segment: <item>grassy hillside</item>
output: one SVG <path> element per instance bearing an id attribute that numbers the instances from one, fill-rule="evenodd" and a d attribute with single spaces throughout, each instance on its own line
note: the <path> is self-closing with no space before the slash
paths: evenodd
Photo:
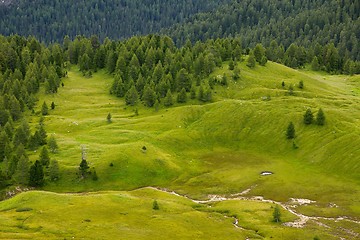
<path id="1" fill-rule="evenodd" d="M 52 101 L 57 105 L 45 119 L 45 127 L 49 135 L 54 134 L 60 147 L 59 152 L 50 156 L 60 162 L 61 176 L 58 182 L 47 182 L 44 190 L 59 192 L 75 192 L 131 190 L 147 186 L 165 187 L 197 199 L 207 199 L 209 194 L 235 194 L 251 188 L 244 196 L 263 196 L 267 199 L 286 202 L 291 198 L 305 198 L 313 200 L 314 204 L 299 207 L 298 211 L 308 215 L 329 217 L 346 216 L 357 220 L 360 214 L 359 153 L 360 85 L 360 77 L 334 76 L 290 69 L 278 64 L 269 62 L 265 67 L 257 66 L 253 69 L 246 68 L 245 63 L 240 63 L 241 77 L 237 82 L 230 81 L 228 88 L 217 86 L 214 90 L 214 103 L 200 105 L 195 101 L 185 105 L 177 105 L 171 108 L 162 108 L 157 112 L 152 108 L 126 106 L 123 101 L 108 94 L 113 79 L 103 72 L 98 72 L 91 78 L 83 78 L 75 67 L 64 80 L 64 86 L 54 95 L 41 94 L 38 109 L 45 100 L 49 105 Z M 202 206 L 193 208 L 193 202 L 169 195 L 147 190 L 120 193 L 126 198 L 136 199 L 130 204 L 110 205 L 111 200 L 119 193 L 107 192 L 85 195 L 62 195 L 44 192 L 28 192 L 0 204 L 5 214 L 2 221 L 11 223 L 7 229 L 3 228 L 1 232 L 19 232 L 19 220 L 26 219 L 22 238 L 32 231 L 35 237 L 55 236 L 68 237 L 72 234 L 82 237 L 100 231 L 96 221 L 102 222 L 109 217 L 112 208 L 133 216 L 124 218 L 128 225 L 120 230 L 114 222 L 109 223 L 109 228 L 103 229 L 101 233 L 113 230 L 132 238 L 143 238 L 145 233 L 158 238 L 160 231 L 166 240 L 171 234 L 165 226 L 177 224 L 181 238 L 219 236 L 224 232 L 229 232 L 229 236 L 250 236 L 247 231 L 240 231 L 231 224 L 231 219 L 224 220 L 224 215 L 209 215 Z M 326 239 L 333 239 L 325 234 L 351 236 L 342 231 L 335 231 L 339 226 L 356 230 L 359 226 L 353 223 L 325 223 L 331 226 L 335 225 L 331 232 L 313 223 L 309 223 L 306 228 L 300 230 L 272 225 L 270 204 L 258 206 L 254 203 L 241 203 L 234 200 L 217 203 L 213 206 L 230 214 L 245 215 L 241 218 L 244 224 L 265 234 L 266 239 L 280 233 L 293 240 L 297 236 L 305 236 L 309 239 L 317 232 Z M 69 226 L 74 226 L 70 235 L 61 231 L 59 226 L 50 226 L 46 218 L 41 219 L 39 206 L 51 204 L 50 220 L 62 208 L 62 204 L 69 204 L 70 199 L 76 199 L 79 213 L 68 211 Z M 99 178 L 96 182 L 91 179 L 80 179 L 77 174 L 80 161 L 82 143 L 88 148 L 87 157 L 91 168 L 95 168 Z M 149 223 L 154 214 L 151 209 L 151 201 L 155 198 L 165 202 L 174 199 L 168 216 L 160 215 L 161 222 Z M 303 125 L 303 115 L 309 106 L 315 113 L 321 106 L 326 116 L 326 125 Z M 296 132 L 295 144 L 299 147 L 294 150 L 292 141 L 285 138 L 286 127 L 290 121 L 294 121 Z M 215 72 L 214 76 L 226 74 L 231 80 L 231 72 L 226 64 Z M 94 198 L 100 198 L 104 206 L 111 206 L 99 213 Z M 175 218 L 174 208 L 181 212 L 188 211 L 190 215 Z M 294 84 L 295 96 L 289 96 L 286 91 L 290 84 Z M 29 212 L 19 213 L 13 209 L 28 207 L 35 209 Z M 30 116 L 34 127 L 38 122 L 39 116 L 35 114 Z M 260 176 L 261 171 L 273 171 L 272 176 Z M 136 205 L 147 219 L 137 217 Z M 257 213 L 247 216 L 246 205 Z M 32 152 L 30 157 L 33 161 L 38 158 L 38 152 Z M 197 230 L 190 227 L 196 222 L 203 225 Z M 106 117 L 108 113 L 112 113 L 112 122 L 108 124 Z M 304 83 L 304 90 L 296 87 L 301 79 Z M 80 224 L 88 224 L 84 231 L 79 233 Z M 263 208 L 269 219 L 264 219 Z M 85 202 L 86 208 L 80 206 L 80 202 Z M 215 233 L 203 234 L 210 229 Z M 285 81 L 285 89 L 280 85 Z M 271 98 L 264 102 L 263 97 Z M 90 210 L 89 217 L 84 213 Z M 139 116 L 133 112 L 138 109 Z M 91 222 L 83 221 L 89 218 Z M 281 239 L 279 234 L 275 239 Z"/>
<path id="2" fill-rule="evenodd" d="M 126 192 L 105 192 L 82 194 L 60 194 L 45 192 L 27 192 L 0 204 L 1 217 L 0 238 L 7 239 L 57 239 L 61 238 L 68 239 L 112 239 L 116 238 L 127 239 L 186 239 L 194 238 L 199 239 L 243 239 L 247 238 L 256 239 L 280 239 L 284 237 L 292 239 L 311 239 L 316 235 L 329 239 L 337 239 L 328 234 L 321 232 L 321 227 L 311 223 L 307 229 L 285 228 L 271 221 L 273 205 L 269 203 L 254 203 L 250 205 L 244 201 L 227 201 L 209 206 L 197 204 L 185 198 L 150 189 L 141 189 L 136 191 Z M 290 221 L 296 219 L 291 214 L 284 212 L 281 218 L 285 221 Z M 153 210 L 152 206 L 154 199 L 158 201 L 160 210 Z M 239 227 L 234 227 L 234 216 L 239 216 Z"/>

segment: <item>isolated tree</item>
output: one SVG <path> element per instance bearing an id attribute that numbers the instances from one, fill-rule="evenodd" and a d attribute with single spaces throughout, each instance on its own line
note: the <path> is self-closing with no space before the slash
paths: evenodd
<path id="1" fill-rule="evenodd" d="M 300 80 L 298 86 L 301 90 L 302 88 L 303 90 L 304 86 L 303 80 Z"/>
<path id="2" fill-rule="evenodd" d="M 92 173 L 92 179 L 93 181 L 97 181 L 98 180 L 98 176 L 96 171 L 94 167 Z"/>
<path id="3" fill-rule="evenodd" d="M 58 145 L 54 136 L 55 135 L 51 135 L 49 138 L 48 142 L 47 146 L 48 145 L 50 152 L 55 153 L 56 153 L 58 149 Z"/>
<path id="4" fill-rule="evenodd" d="M 295 138 L 295 128 L 293 122 L 290 122 L 287 128 L 286 135 L 287 139 L 291 139 Z"/>
<path id="5" fill-rule="evenodd" d="M 39 158 L 40 163 L 44 166 L 48 167 L 50 162 L 50 159 L 48 151 L 46 146 L 43 146 L 43 147 L 40 153 Z"/>
<path id="6" fill-rule="evenodd" d="M 48 115 L 48 107 L 45 101 L 44 100 L 42 107 L 41 112 L 43 116 Z"/>
<path id="7" fill-rule="evenodd" d="M 41 146 L 46 144 L 47 142 L 47 134 L 43 124 L 40 121 L 38 128 L 39 129 L 35 131 L 38 133 L 38 139 L 39 143 Z"/>
<path id="8" fill-rule="evenodd" d="M 55 103 L 53 101 L 51 104 L 51 109 L 54 110 L 55 108 Z"/>
<path id="9" fill-rule="evenodd" d="M 285 86 L 285 82 L 283 80 L 281 86 L 282 84 L 282 88 L 286 87 Z"/>
<path id="10" fill-rule="evenodd" d="M 158 204 L 157 200 L 154 200 L 153 203 L 153 210 L 159 210 L 160 209 Z"/>
<path id="11" fill-rule="evenodd" d="M 280 209 L 278 205 L 276 205 L 274 209 L 273 216 L 273 221 L 277 223 L 281 222 L 281 214 Z"/>
<path id="12" fill-rule="evenodd" d="M 107 122 L 110 123 L 111 123 L 112 119 L 111 121 L 112 118 L 111 113 L 108 113 L 107 118 Z"/>
<path id="13" fill-rule="evenodd" d="M 313 114 L 310 108 L 308 108 L 305 113 L 304 115 L 304 119 L 303 120 L 306 125 L 308 125 L 312 123 L 313 119 Z"/>
<path id="14" fill-rule="evenodd" d="M 37 161 L 30 167 L 29 175 L 29 185 L 33 187 L 38 187 L 43 185 L 44 183 L 44 174 L 42 165 L 39 160 L 35 160 Z"/>
<path id="15" fill-rule="evenodd" d="M 321 125 L 321 126 L 325 124 L 325 116 L 323 110 L 320 108 L 318 111 L 316 118 L 316 123 L 317 125 Z"/>
<path id="16" fill-rule="evenodd" d="M 59 179 L 60 174 L 59 173 L 59 166 L 57 160 L 53 160 L 50 162 L 49 169 L 49 176 L 51 181 L 55 181 Z"/>
<path id="17" fill-rule="evenodd" d="M 79 166 L 79 170 L 82 177 L 85 177 L 85 175 L 87 172 L 89 168 L 88 164 L 86 160 L 86 159 L 83 158 Z"/>

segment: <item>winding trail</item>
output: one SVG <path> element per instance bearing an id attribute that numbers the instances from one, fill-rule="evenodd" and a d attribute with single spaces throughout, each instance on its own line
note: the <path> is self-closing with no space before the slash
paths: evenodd
<path id="1" fill-rule="evenodd" d="M 286 222 L 282 224 L 285 226 L 297 228 L 304 228 L 308 221 L 312 221 L 321 226 L 325 228 L 331 228 L 331 227 L 319 221 L 322 220 L 330 221 L 334 222 L 345 221 L 352 223 L 358 224 L 360 229 L 360 221 L 352 219 L 346 216 L 338 217 L 319 217 L 309 216 L 299 213 L 295 209 L 295 207 L 301 205 L 314 203 L 315 202 L 307 199 L 296 199 L 292 198 L 290 203 L 284 203 L 272 200 L 265 199 L 261 196 L 256 196 L 248 197 L 242 196 L 249 193 L 256 185 L 245 190 L 240 193 L 235 194 L 231 194 L 229 198 L 224 195 L 208 195 L 208 200 L 199 200 L 193 199 L 185 195 L 182 195 L 164 188 L 148 187 L 152 189 L 164 192 L 188 199 L 195 203 L 204 204 L 216 202 L 220 202 L 230 200 L 241 200 L 261 202 L 268 203 L 276 204 L 280 206 L 287 211 L 293 214 L 299 218 L 293 222 Z M 360 238 L 360 234 L 355 232 L 351 230 L 340 227 L 341 230 L 352 236 L 356 238 Z M 235 217 L 233 225 L 237 228 L 243 229 L 239 224 L 239 220 Z M 294 205 L 295 202 L 299 205 Z"/>

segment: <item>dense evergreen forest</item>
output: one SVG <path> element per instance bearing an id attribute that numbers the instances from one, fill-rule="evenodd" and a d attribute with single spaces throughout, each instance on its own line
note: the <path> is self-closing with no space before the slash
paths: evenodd
<path id="1" fill-rule="evenodd" d="M 53 1 L 41 0 L 33 1 L 19 0 L 0 2 L 0 34 L 8 35 L 13 34 L 18 34 L 26 36 L 32 35 L 44 42 L 60 42 L 67 35 L 74 39 L 76 35 L 83 35 L 90 36 L 94 34 L 98 35 L 102 39 L 108 37 L 112 39 L 120 39 L 130 37 L 136 35 L 141 35 L 158 32 L 163 28 L 168 27 L 174 24 L 183 22 L 191 16 L 197 13 L 214 9 L 231 0 L 199 0 L 195 1 L 191 0 L 175 1 L 168 0 L 164 1 L 154 0 L 123 0 L 119 1 L 113 0 L 95 0 L 63 1 L 57 0 Z"/>
<path id="2" fill-rule="evenodd" d="M 312 52 L 316 52 L 318 47 L 333 43 L 338 50 L 341 57 L 350 58 L 354 60 L 360 60 L 360 48 L 359 44 L 360 32 L 360 1 L 356 0 L 319 0 L 315 1 L 291 0 L 241 0 L 226 4 L 211 12 L 198 14 L 192 17 L 185 23 L 178 24 L 163 32 L 172 36 L 176 44 L 183 44 L 188 38 L 193 41 L 233 36 L 241 36 L 243 46 L 250 47 L 254 47 L 256 43 L 261 43 L 265 46 L 269 46 L 272 40 L 276 41 L 286 49 L 294 43 L 310 49 Z"/>
<path id="3" fill-rule="evenodd" d="M 24 35 L 33 34 L 40 38 L 12 35 L 7 37 L 0 35 L 0 161 L 4 161 L 0 178 L 4 180 L 4 184 L 14 182 L 22 184 L 28 181 L 30 164 L 25 151 L 41 149 L 40 162 L 34 163 L 33 168 L 47 167 L 50 163 L 47 156 L 47 150 L 56 151 L 56 140 L 47 136 L 41 116 L 48 115 L 48 105 L 44 102 L 41 112 L 35 112 L 34 107 L 37 101 L 37 94 L 42 86 L 47 94 L 56 93 L 61 84 L 61 78 L 65 76 L 68 66 L 79 68 L 87 78 L 94 72 L 103 69 L 115 77 L 109 93 L 124 99 L 127 105 L 143 104 L 156 109 L 161 105 L 168 107 L 176 102 L 180 104 L 190 101 L 208 102 L 212 100 L 212 90 L 216 84 L 226 86 L 228 80 L 226 76 L 209 77 L 216 67 L 221 67 L 224 61 L 228 61 L 235 81 L 239 79 L 241 74 L 235 63 L 246 60 L 248 67 L 254 67 L 258 64 L 265 65 L 268 60 L 279 62 L 294 68 L 301 68 L 308 64 L 314 70 L 323 70 L 331 73 L 360 74 L 359 39 L 360 33 L 359 2 L 351 0 L 345 1 L 251 1 L 245 0 L 240 2 L 234 1 L 228 4 L 224 1 L 186 1 L 182 4 L 156 1 L 102 1 L 77 1 L 78 6 L 74 7 L 67 1 L 54 1 L 47 3 L 40 1 L 7 1 L 0 6 L 1 31 L 6 34 L 19 33 Z M 39 117 L 39 122 L 35 129 L 30 129 L 27 121 L 24 117 L 26 112 L 31 112 Z M 159 30 L 174 25 L 162 31 L 170 35 L 130 36 Z M 212 9 L 216 10 L 207 13 L 193 14 Z M 34 186 L 42 183 L 34 179 Z M 105 36 L 113 37 L 118 40 L 111 40 Z"/>

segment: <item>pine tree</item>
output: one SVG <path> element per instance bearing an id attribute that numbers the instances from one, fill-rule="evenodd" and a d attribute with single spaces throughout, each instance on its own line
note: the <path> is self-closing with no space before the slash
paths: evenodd
<path id="1" fill-rule="evenodd" d="M 254 68 L 256 64 L 256 62 L 255 57 L 253 51 L 250 51 L 249 56 L 247 62 L 247 64 L 246 65 L 250 68 Z"/>
<path id="2" fill-rule="evenodd" d="M 107 122 L 110 123 L 112 122 L 111 118 L 112 119 L 111 113 L 108 113 L 107 118 Z"/>
<path id="3" fill-rule="evenodd" d="M 33 187 L 38 187 L 43 185 L 44 183 L 44 174 L 42 164 L 39 162 L 41 161 L 36 160 L 36 161 L 30 168 L 29 175 L 30 173 L 29 180 L 29 185 Z"/>
<path id="4" fill-rule="evenodd" d="M 50 152 L 55 153 L 56 153 L 58 149 L 58 145 L 54 136 L 55 135 L 51 135 L 49 138 L 48 143 L 48 145 Z"/>
<path id="5" fill-rule="evenodd" d="M 138 101 L 139 97 L 137 92 L 135 86 L 132 86 L 128 91 L 125 96 L 125 101 L 127 105 L 129 105 L 134 106 Z"/>
<path id="6" fill-rule="evenodd" d="M 159 210 L 160 208 L 159 209 L 159 205 L 156 199 L 155 201 L 154 199 L 153 204 L 153 210 Z"/>
<path id="7" fill-rule="evenodd" d="M 190 98 L 192 99 L 196 99 L 196 89 L 195 85 L 192 85 L 191 89 L 190 90 Z"/>
<path id="8" fill-rule="evenodd" d="M 278 205 L 276 205 L 274 209 L 273 216 L 273 221 L 277 223 L 281 222 L 281 214 L 280 209 Z"/>
<path id="9" fill-rule="evenodd" d="M 51 104 L 51 109 L 54 110 L 55 108 L 55 103 L 53 101 Z"/>
<path id="10" fill-rule="evenodd" d="M 187 101 L 187 97 L 185 88 L 181 88 L 183 89 L 178 93 L 177 98 L 177 102 L 180 103 L 185 103 Z"/>
<path id="11" fill-rule="evenodd" d="M 46 146 L 43 146 L 43 147 L 40 153 L 39 160 L 42 165 L 48 167 L 50 162 L 50 159 L 48 151 Z"/>
<path id="12" fill-rule="evenodd" d="M 323 110 L 320 108 L 317 114 L 316 119 L 316 124 L 321 126 L 325 124 L 325 116 Z"/>
<path id="13" fill-rule="evenodd" d="M 51 181 L 55 181 L 59 179 L 60 174 L 59 173 L 59 166 L 57 161 L 56 160 L 52 160 L 50 163 L 49 168 L 49 176 Z"/>
<path id="14" fill-rule="evenodd" d="M 293 122 L 290 122 L 287 128 L 286 135 L 287 139 L 291 139 L 295 138 L 295 130 Z"/>
<path id="15" fill-rule="evenodd" d="M 154 105 L 156 98 L 156 94 L 154 90 L 148 85 L 146 86 L 145 86 L 143 94 L 142 99 L 144 102 L 146 106 L 151 107 Z"/>
<path id="16" fill-rule="evenodd" d="M 79 170 L 82 177 L 84 178 L 86 173 L 87 173 L 87 172 L 89 168 L 88 164 L 86 160 L 86 159 L 83 158 L 79 166 Z"/>
<path id="17" fill-rule="evenodd" d="M 48 115 L 48 107 L 45 101 L 44 100 L 42 107 L 41 112 L 43 116 Z"/>
<path id="18" fill-rule="evenodd" d="M 305 113 L 304 116 L 304 123 L 307 125 L 311 124 L 313 120 L 313 114 L 310 108 L 308 108 Z"/>
<path id="19" fill-rule="evenodd" d="M 301 89 L 305 88 L 304 87 L 304 84 L 302 79 L 301 81 L 300 79 L 298 87 Z"/>
<path id="20" fill-rule="evenodd" d="M 164 106 L 169 106 L 173 105 L 173 97 L 171 93 L 170 88 L 167 92 L 166 96 L 164 100 Z"/>
<path id="21" fill-rule="evenodd" d="M 28 183 L 29 179 L 29 163 L 28 158 L 26 155 L 22 155 L 19 160 L 17 164 L 17 166 L 14 177 L 15 177 L 15 179 L 18 184 L 25 185 Z"/>
<path id="22" fill-rule="evenodd" d="M 288 90 L 288 95 L 292 96 L 293 94 L 294 96 L 294 88 L 292 84 L 290 84 Z"/>

